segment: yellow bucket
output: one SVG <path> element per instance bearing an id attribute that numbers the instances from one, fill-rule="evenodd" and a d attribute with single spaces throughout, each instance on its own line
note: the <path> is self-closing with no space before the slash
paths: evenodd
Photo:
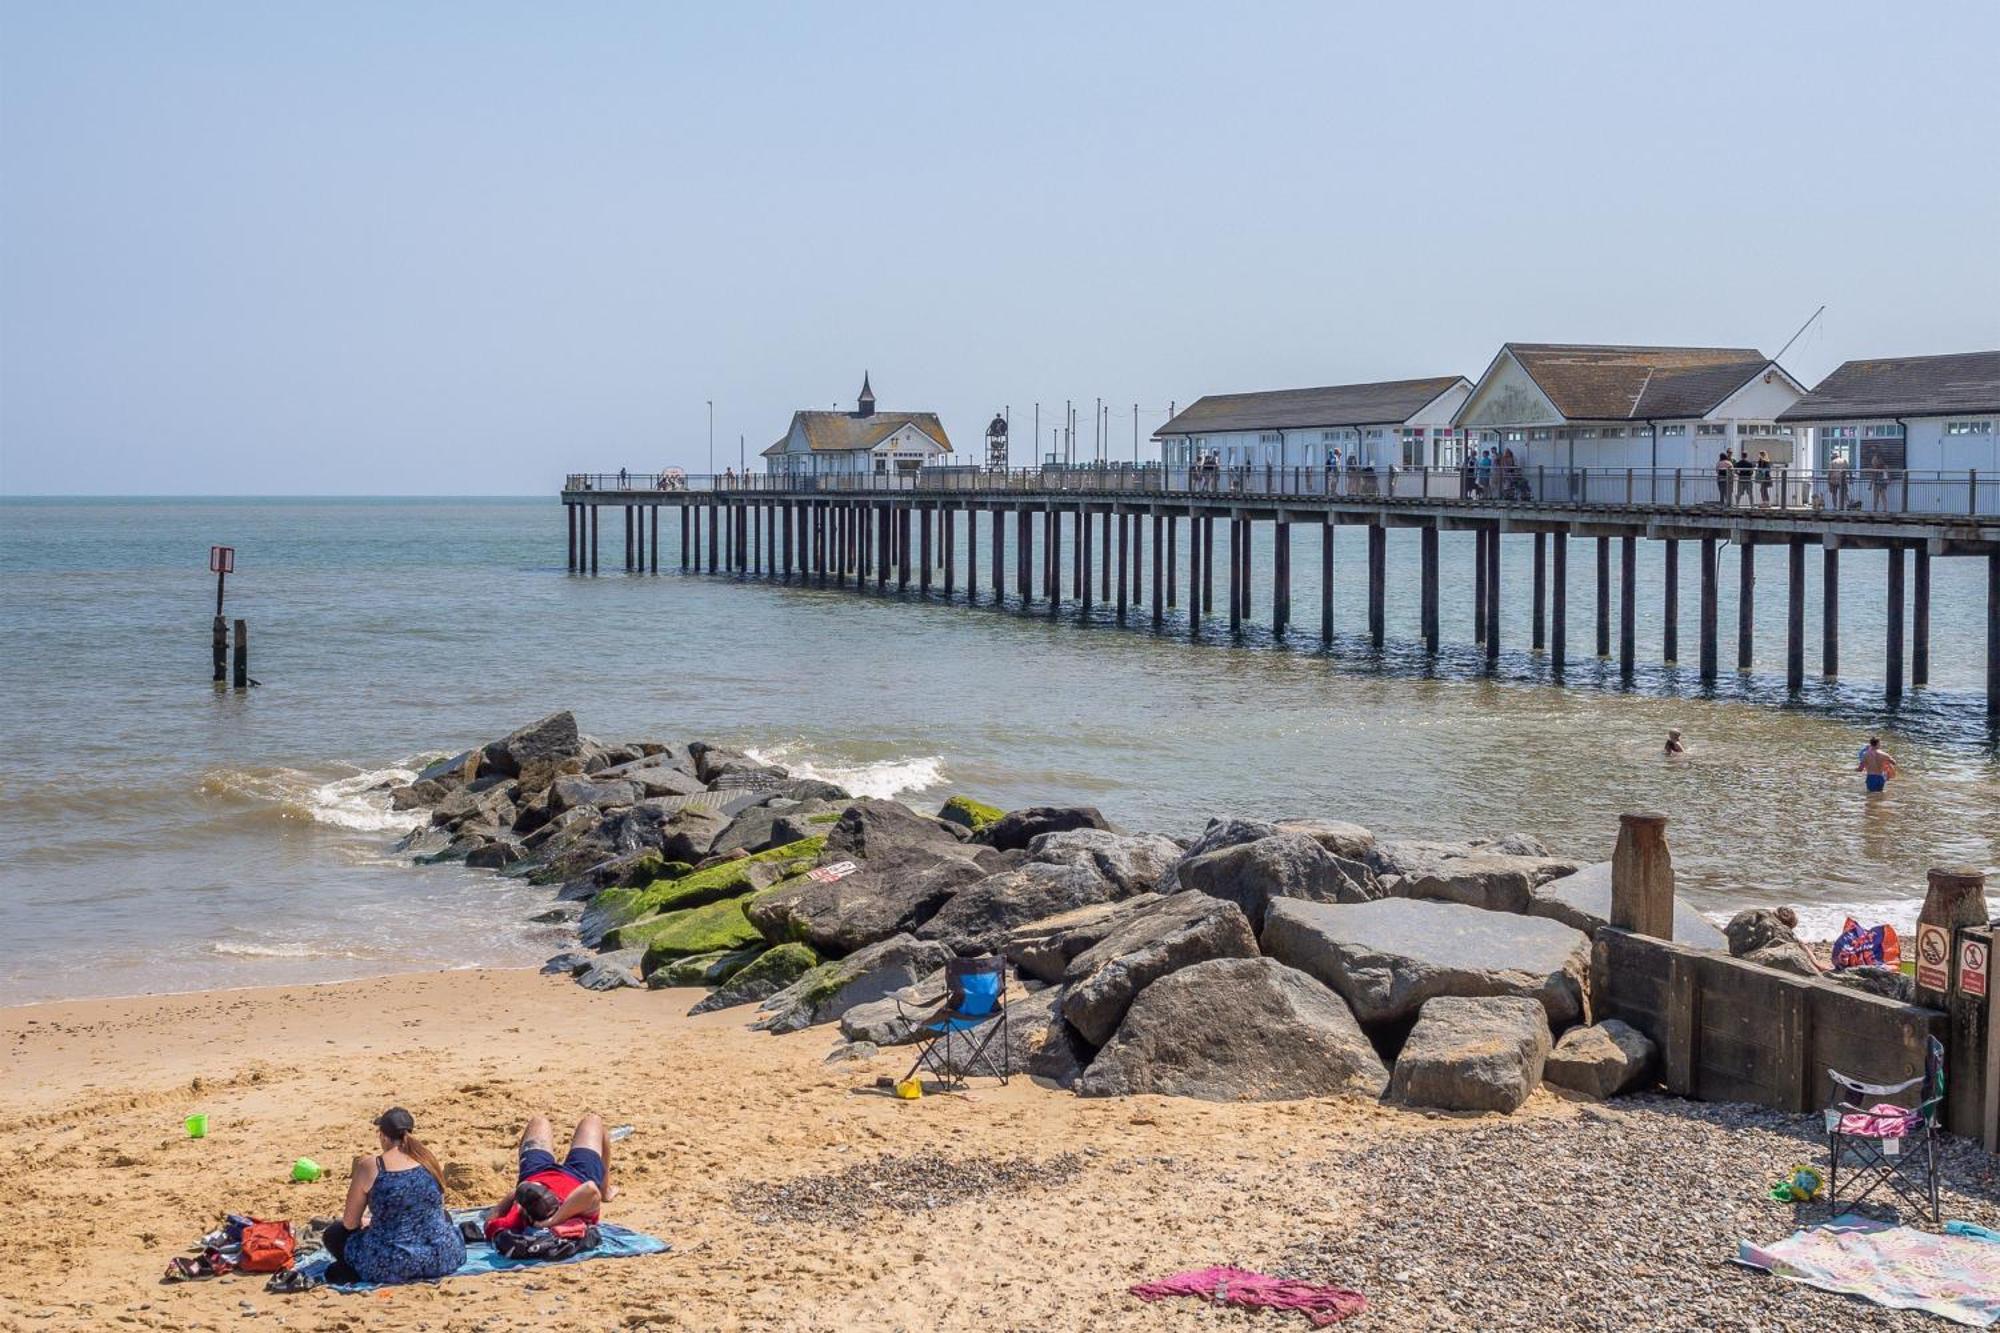
<path id="1" fill-rule="evenodd" d="M 894 1090 L 896 1096 L 901 1099 L 908 1100 L 915 1100 L 921 1098 L 922 1094 L 921 1080 L 914 1078 L 909 1078 L 896 1083 Z"/>

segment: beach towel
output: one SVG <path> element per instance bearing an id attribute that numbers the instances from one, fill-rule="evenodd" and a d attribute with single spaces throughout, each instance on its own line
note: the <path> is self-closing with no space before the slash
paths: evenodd
<path id="1" fill-rule="evenodd" d="M 1293 1279 L 1284 1279 L 1231 1267 L 1222 1266 L 1176 1273 L 1160 1280 L 1130 1287 L 1132 1294 L 1150 1302 L 1172 1296 L 1189 1296 L 1241 1308 L 1297 1311 L 1305 1314 L 1315 1327 L 1325 1327 L 1366 1309 L 1366 1298 L 1357 1291 Z"/>
<path id="2" fill-rule="evenodd" d="M 1846 1135 L 1883 1139 L 1897 1138 L 1912 1134 L 1923 1123 L 1916 1109 L 1883 1102 L 1867 1110 L 1848 1112 L 1841 1115 L 1838 1122 L 1839 1132 Z"/>
<path id="3" fill-rule="evenodd" d="M 2000 1233 L 1964 1222 L 1949 1222 L 1942 1235 L 1848 1214 L 1820 1226 L 1805 1228 L 1766 1247 L 1739 1241 L 1737 1263 L 1830 1291 L 1858 1295 L 1889 1308 L 1922 1310 L 1963 1325 L 1984 1328 L 2000 1322 Z"/>
<path id="4" fill-rule="evenodd" d="M 667 1252 L 672 1247 L 660 1239 L 610 1223 L 598 1223 L 599 1246 L 560 1260 L 520 1260 L 504 1258 L 488 1241 L 467 1242 L 465 1262 L 448 1277 L 460 1278 L 527 1268 L 538 1268 L 612 1258 L 626 1258 Z M 323 1249 L 298 1262 L 298 1270 L 311 1276 L 323 1276 L 333 1259 Z M 483 1209 L 459 1209 L 452 1212 L 454 1226 L 483 1221 L 485 1214 Z M 343 1292 L 363 1292 L 377 1289 L 378 1283 L 327 1284 L 331 1289 Z"/>

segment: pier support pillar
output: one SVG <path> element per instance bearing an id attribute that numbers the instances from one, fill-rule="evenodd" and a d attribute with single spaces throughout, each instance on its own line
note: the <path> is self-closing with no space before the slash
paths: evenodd
<path id="1" fill-rule="evenodd" d="M 707 538 L 708 536 L 707 567 L 711 573 L 716 572 L 719 564 L 719 525 L 720 511 L 717 505 L 711 501 L 709 508 Z"/>
<path id="2" fill-rule="evenodd" d="M 968 504 L 964 511 L 966 532 L 965 546 L 966 558 L 966 588 L 968 604 L 976 604 L 978 589 L 978 535 L 977 524 L 978 510 Z"/>
<path id="3" fill-rule="evenodd" d="M 1489 537 L 1485 527 L 1475 528 L 1474 578 L 1473 635 L 1475 645 L 1483 644 L 1486 630 L 1487 578 L 1486 543 Z"/>
<path id="4" fill-rule="evenodd" d="M 1179 516 L 1169 510 L 1165 516 L 1166 545 L 1164 558 L 1166 583 L 1165 592 L 1165 605 L 1171 609 L 1177 607 L 1178 573 L 1178 542 Z"/>
<path id="5" fill-rule="evenodd" d="M 599 572 L 599 514 L 600 506 L 592 505 L 588 507 L 589 525 L 589 572 L 594 575 Z"/>
<path id="6" fill-rule="evenodd" d="M 1544 533 L 1536 532 L 1533 538 L 1533 580 L 1531 618 L 1531 650 L 1538 653 L 1544 650 L 1546 645 L 1546 537 Z"/>
<path id="7" fill-rule="evenodd" d="M 1713 683 L 1717 677 L 1718 652 L 1717 555 L 1716 538 L 1705 537 L 1701 539 L 1700 565 L 1699 650 L 1699 678 L 1705 683 Z"/>
<path id="8" fill-rule="evenodd" d="M 1275 636 L 1282 637 L 1287 629 L 1289 606 L 1289 577 L 1288 560 L 1290 540 L 1290 524 L 1281 518 L 1274 522 L 1273 563 L 1272 625 Z"/>
<path id="9" fill-rule="evenodd" d="M 1074 511 L 1074 525 L 1071 551 L 1072 597 L 1080 603 L 1084 603 L 1086 585 L 1088 581 L 1087 559 L 1084 554 L 1087 547 L 1088 514 L 1080 504 Z"/>
<path id="10" fill-rule="evenodd" d="M 1063 594 L 1062 567 L 1062 511 L 1052 503 L 1045 509 L 1044 524 L 1044 541 L 1046 576 L 1051 614 L 1059 610 Z"/>
<path id="11" fill-rule="evenodd" d="M 1839 548 L 1827 545 L 1823 551 L 1822 563 L 1823 567 L 1822 587 L 1823 597 L 1822 638 L 1823 676 L 1830 679 L 1837 677 L 1839 664 Z"/>
<path id="12" fill-rule="evenodd" d="M 1152 538 L 1151 599 L 1152 622 L 1156 626 L 1163 624 L 1165 607 L 1164 569 L 1165 559 L 1165 545 L 1163 537 L 1164 516 L 1155 508 L 1151 516 Z"/>
<path id="13" fill-rule="evenodd" d="M 1440 646 L 1439 549 L 1440 536 L 1438 527 L 1433 523 L 1420 530 L 1420 611 L 1421 635 L 1426 653 L 1436 655 Z"/>
<path id="14" fill-rule="evenodd" d="M 1214 520 L 1212 515 L 1204 515 L 1201 520 L 1202 527 L 1200 564 L 1202 581 L 1199 602 L 1199 610 L 1202 615 L 1213 614 Z"/>
<path id="15" fill-rule="evenodd" d="M 685 573 L 690 567 L 690 536 L 689 505 L 682 504 L 677 507 L 677 513 L 680 541 L 680 568 Z M 789 540 L 785 548 L 789 553 Z"/>
<path id="16" fill-rule="evenodd" d="M 1228 591 L 1228 618 L 1232 635 L 1240 634 L 1242 622 L 1241 587 L 1241 571 L 1243 560 L 1243 521 L 1232 514 L 1228 526 L 1229 550 Z M 1122 599 L 1122 583 L 1121 579 L 1121 603 Z"/>
<path id="17" fill-rule="evenodd" d="M 1737 669 L 1743 673 L 1752 670 L 1754 649 L 1755 545 L 1746 540 L 1739 548 L 1738 642 Z"/>
<path id="18" fill-rule="evenodd" d="M 1128 601 L 1128 560 L 1130 516 L 1121 508 L 1117 515 L 1117 567 L 1115 608 L 1117 620 L 1122 623 L 1126 616 Z"/>
<path id="19" fill-rule="evenodd" d="M 1368 528 L 1368 555 L 1369 629 L 1372 645 L 1378 651 L 1383 648 L 1386 638 L 1386 527 L 1376 523 Z"/>
<path id="20" fill-rule="evenodd" d="M 1202 632 L 1203 612 L 1202 584 L 1204 560 L 1202 534 L 1202 519 L 1198 511 L 1191 507 L 1188 516 L 1189 541 L 1188 548 L 1189 629 L 1191 638 L 1198 640 Z"/>
<path id="21" fill-rule="evenodd" d="M 628 573 L 634 569 L 634 535 L 633 506 L 628 504 L 621 507 L 623 517 L 624 567 Z"/>
<path id="22" fill-rule="evenodd" d="M 1636 668 L 1636 537 L 1627 534 L 1620 539 L 1620 594 L 1619 656 L 1621 677 L 1628 682 L 1633 679 Z"/>
<path id="23" fill-rule="evenodd" d="M 1033 522 L 1032 512 L 1025 504 L 1016 510 L 1016 578 L 1017 590 L 1023 609 L 1032 604 Z"/>
<path id="24" fill-rule="evenodd" d="M 1903 693 L 1904 677 L 1905 554 L 1902 545 L 1891 545 L 1887 551 L 1887 577 L 1885 695 L 1891 701 L 1900 699 Z"/>
<path id="25" fill-rule="evenodd" d="M 1567 533 L 1558 531 L 1551 536 L 1551 582 L 1550 663 L 1553 674 L 1558 677 L 1562 676 L 1566 662 L 1567 548 Z"/>
<path id="26" fill-rule="evenodd" d="M 780 505 L 775 516 L 781 525 L 781 559 L 780 572 L 788 582 L 795 567 L 794 536 L 794 506 L 788 501 Z M 684 520 L 688 511 L 684 506 L 682 511 Z M 684 541 L 684 566 L 686 553 Z"/>
<path id="27" fill-rule="evenodd" d="M 1596 540 L 1596 655 L 1601 659 L 1610 657 L 1610 538 L 1600 535 Z"/>
<path id="28" fill-rule="evenodd" d="M 1804 673 L 1805 579 L 1805 539 L 1796 537 L 1788 543 L 1787 624 L 1786 677 L 1788 691 L 1795 694 L 1802 690 Z"/>
<path id="29" fill-rule="evenodd" d="M 1677 664 L 1678 654 L 1678 601 L 1679 563 L 1678 540 L 1669 538 L 1664 543 L 1663 629 L 1662 634 L 1663 661 L 1669 665 Z"/>
<path id="30" fill-rule="evenodd" d="M 1321 560 L 1320 565 L 1320 605 L 1321 639 L 1323 644 L 1330 645 L 1333 637 L 1333 597 L 1335 525 L 1329 515 L 1322 526 Z"/>
<path id="31" fill-rule="evenodd" d="M 1112 531 L 1114 506 L 1107 504 L 1102 515 L 1102 523 L 1100 529 L 1101 545 L 1099 574 L 1101 587 L 1108 598 L 1111 594 L 1113 583 L 1111 573 L 1113 554 L 1113 538 Z"/>
<path id="32" fill-rule="evenodd" d="M 991 586 L 994 603 L 998 607 L 1005 599 L 1005 511 L 996 507 L 991 512 L 990 548 Z"/>
<path id="33" fill-rule="evenodd" d="M 918 508 L 917 517 L 919 532 L 920 550 L 919 589 L 922 594 L 928 595 L 932 587 L 933 551 L 933 510 L 927 506 Z"/>
<path id="34" fill-rule="evenodd" d="M 2000 550 L 1994 550 L 1987 555 L 1987 616 L 1986 661 L 1987 712 L 1990 719 L 2000 719 Z"/>
<path id="35" fill-rule="evenodd" d="M 572 573 L 576 571 L 579 544 L 578 539 L 577 506 L 573 504 L 565 504 L 568 535 L 566 570 Z"/>
<path id="36" fill-rule="evenodd" d="M 1131 558 L 1132 597 L 1135 605 L 1142 604 L 1145 596 L 1144 557 L 1145 542 L 1144 527 L 1144 513 L 1134 511 L 1131 515 L 1130 535 L 1132 543 Z"/>
<path id="37" fill-rule="evenodd" d="M 1094 523 L 1088 507 L 1080 505 L 1076 512 L 1076 536 L 1077 548 L 1075 554 L 1078 594 L 1082 611 L 1087 614 L 1098 591 L 1094 578 Z"/>
<path id="38" fill-rule="evenodd" d="M 1489 669 L 1497 665 L 1500 651 L 1500 628 L 1501 594 L 1500 568 L 1501 535 L 1497 521 L 1486 535 L 1486 616 L 1484 630 L 1485 658 Z"/>
<path id="39" fill-rule="evenodd" d="M 1928 685 L 1929 665 L 1931 558 L 1927 544 L 1915 547 L 1913 602 L 1911 630 L 1911 655 L 1910 682 L 1913 687 L 1922 688 Z"/>

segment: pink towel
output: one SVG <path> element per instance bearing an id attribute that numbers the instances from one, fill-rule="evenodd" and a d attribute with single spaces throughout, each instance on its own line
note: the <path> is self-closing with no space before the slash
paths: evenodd
<path id="1" fill-rule="evenodd" d="M 1173 1274 L 1158 1281 L 1132 1286 L 1131 1293 L 1145 1300 L 1156 1300 L 1171 1296 L 1189 1296 L 1250 1309 L 1290 1310 L 1305 1313 L 1314 1327 L 1325 1327 L 1367 1308 L 1365 1297 L 1359 1292 L 1335 1286 L 1313 1284 L 1301 1280 L 1280 1278 L 1224 1266 Z"/>
<path id="2" fill-rule="evenodd" d="M 1864 1112 L 1850 1112 L 1841 1116 L 1839 1125 L 1840 1133 L 1865 1137 L 1884 1138 L 1896 1138 L 1906 1136 L 1917 1128 L 1920 1122 L 1917 1113 L 1911 1109 L 1884 1102 L 1877 1105 Z"/>

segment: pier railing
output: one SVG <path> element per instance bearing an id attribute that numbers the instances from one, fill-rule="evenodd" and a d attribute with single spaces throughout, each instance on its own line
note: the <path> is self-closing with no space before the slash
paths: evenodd
<path id="1" fill-rule="evenodd" d="M 2000 474 L 1968 470 L 1854 469 L 1808 470 L 1785 467 L 1749 471 L 1682 468 L 1455 467 L 1451 468 L 1173 467 L 1146 464 L 1096 467 L 1046 467 L 1000 471 L 946 467 L 880 474 L 726 474 L 715 476 L 631 472 L 570 474 L 564 493 L 607 493 L 618 496 L 701 494 L 833 495 L 939 493 L 1007 496 L 1031 494 L 1262 501 L 1301 499 L 1377 502 L 1452 502 L 1495 507 L 1522 505 L 1630 509 L 1782 511 L 1832 515 L 2000 516 Z"/>

